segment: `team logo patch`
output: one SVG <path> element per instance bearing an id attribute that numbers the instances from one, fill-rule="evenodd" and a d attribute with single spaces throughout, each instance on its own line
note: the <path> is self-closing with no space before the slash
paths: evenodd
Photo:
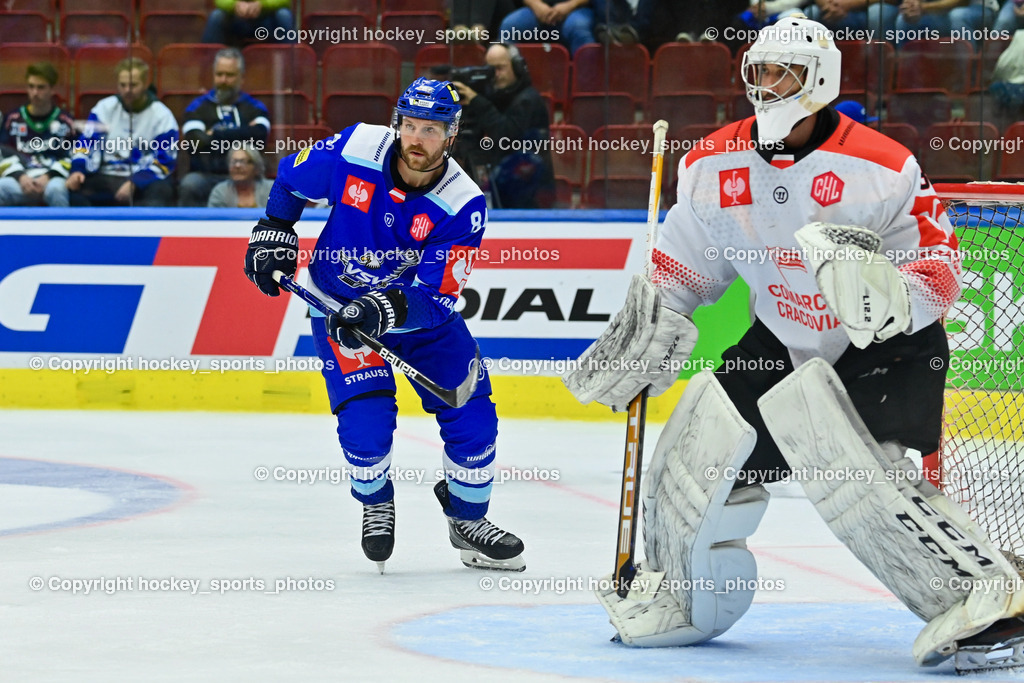
<path id="1" fill-rule="evenodd" d="M 354 176 L 348 175 L 342 198 L 342 203 L 356 208 L 365 213 L 368 213 L 369 208 L 375 188 L 375 184 L 367 182 Z"/>
<path id="2" fill-rule="evenodd" d="M 752 196 L 750 191 L 749 168 L 724 170 L 719 172 L 720 180 L 720 206 L 724 208 L 752 204 Z"/>
<path id="3" fill-rule="evenodd" d="M 410 234 L 416 241 L 423 241 L 428 235 L 433 228 L 434 224 L 426 213 L 422 213 L 414 216 L 410 230 Z"/>
<path id="4" fill-rule="evenodd" d="M 449 250 L 443 279 L 439 291 L 443 294 L 459 296 L 467 281 L 474 264 L 478 249 L 479 248 L 455 245 Z"/>
<path id="5" fill-rule="evenodd" d="M 386 363 L 381 356 L 366 347 L 358 349 L 350 349 L 338 344 L 333 340 L 328 340 L 338 364 L 339 370 L 345 375 L 376 367 L 385 367 Z"/>
<path id="6" fill-rule="evenodd" d="M 294 162 L 293 163 L 293 168 L 296 167 L 302 163 L 308 158 L 310 151 L 311 147 L 305 147 L 297 154 Z"/>
<path id="7" fill-rule="evenodd" d="M 779 247 L 770 247 L 768 251 L 772 259 L 780 270 L 784 269 L 801 270 L 806 272 L 806 268 L 801 257 L 801 251 L 798 249 L 786 249 Z"/>
<path id="8" fill-rule="evenodd" d="M 845 183 L 834 173 L 830 171 L 813 178 L 812 184 L 811 197 L 822 206 L 826 207 L 837 202 L 841 199 L 842 193 Z"/>

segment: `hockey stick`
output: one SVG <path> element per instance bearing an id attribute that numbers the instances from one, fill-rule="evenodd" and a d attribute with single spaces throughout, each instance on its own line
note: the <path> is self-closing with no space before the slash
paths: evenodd
<path id="1" fill-rule="evenodd" d="M 640 481 L 648 391 L 646 387 L 629 404 L 620 504 L 614 579 L 614 585 L 619 596 L 625 598 L 637 571 L 634 558 L 635 552 L 637 523 L 636 512 Z M 653 251 L 657 230 L 663 167 L 663 149 L 668 127 L 667 121 L 659 120 L 653 125 L 654 143 L 647 221 L 647 239 L 645 259 L 646 274 L 649 278 L 653 272 Z"/>
<path id="2" fill-rule="evenodd" d="M 418 384 L 453 408 L 459 408 L 469 400 L 476 388 L 480 363 L 479 347 L 473 360 L 470 364 L 468 375 L 459 386 L 453 389 L 445 389 L 402 359 L 376 339 L 367 335 L 361 330 L 355 327 L 349 327 L 349 331 L 368 347 L 405 374 L 410 379 Z M 272 277 L 281 287 L 298 296 L 315 309 L 326 316 L 337 313 L 326 301 L 296 283 L 281 271 L 273 271 Z"/>

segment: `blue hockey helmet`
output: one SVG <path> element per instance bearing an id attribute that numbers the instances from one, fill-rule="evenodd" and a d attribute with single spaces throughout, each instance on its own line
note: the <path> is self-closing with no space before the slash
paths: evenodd
<path id="1" fill-rule="evenodd" d="M 457 135 L 461 116 L 461 107 L 458 92 L 450 82 L 434 80 L 420 77 L 411 84 L 399 98 L 392 117 L 392 126 L 397 130 L 402 116 L 442 122 L 446 124 L 446 137 L 453 137 Z"/>

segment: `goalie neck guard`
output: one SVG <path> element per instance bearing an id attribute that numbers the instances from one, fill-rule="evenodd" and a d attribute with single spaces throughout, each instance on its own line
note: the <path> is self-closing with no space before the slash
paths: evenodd
<path id="1" fill-rule="evenodd" d="M 758 136 L 761 142 L 777 142 L 785 138 L 800 121 L 823 108 L 839 95 L 841 71 L 841 54 L 833 42 L 831 33 L 823 24 L 798 16 L 782 19 L 760 31 L 756 41 L 744 55 L 741 72 L 746 88 L 747 98 L 753 104 L 758 127 Z M 793 76 L 794 86 L 782 93 L 780 87 L 788 77 Z M 765 71 L 765 65 L 778 65 L 780 70 Z"/>

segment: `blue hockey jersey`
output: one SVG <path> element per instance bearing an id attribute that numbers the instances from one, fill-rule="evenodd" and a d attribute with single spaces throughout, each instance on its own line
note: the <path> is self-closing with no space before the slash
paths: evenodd
<path id="1" fill-rule="evenodd" d="M 398 189 L 392 177 L 391 163 L 396 151 L 394 130 L 384 126 L 358 124 L 281 161 L 268 214 L 287 220 L 297 220 L 303 201 L 295 213 L 272 201 L 278 189 L 302 200 L 327 201 L 333 208 L 309 262 L 309 274 L 315 287 L 343 304 L 374 289 L 404 288 L 410 306 L 405 326 L 394 332 L 436 327 L 453 314 L 453 307 L 467 280 L 483 236 L 487 218 L 485 198 L 479 188 L 454 160 L 448 159 L 444 174 L 431 186 L 407 192 Z"/>

